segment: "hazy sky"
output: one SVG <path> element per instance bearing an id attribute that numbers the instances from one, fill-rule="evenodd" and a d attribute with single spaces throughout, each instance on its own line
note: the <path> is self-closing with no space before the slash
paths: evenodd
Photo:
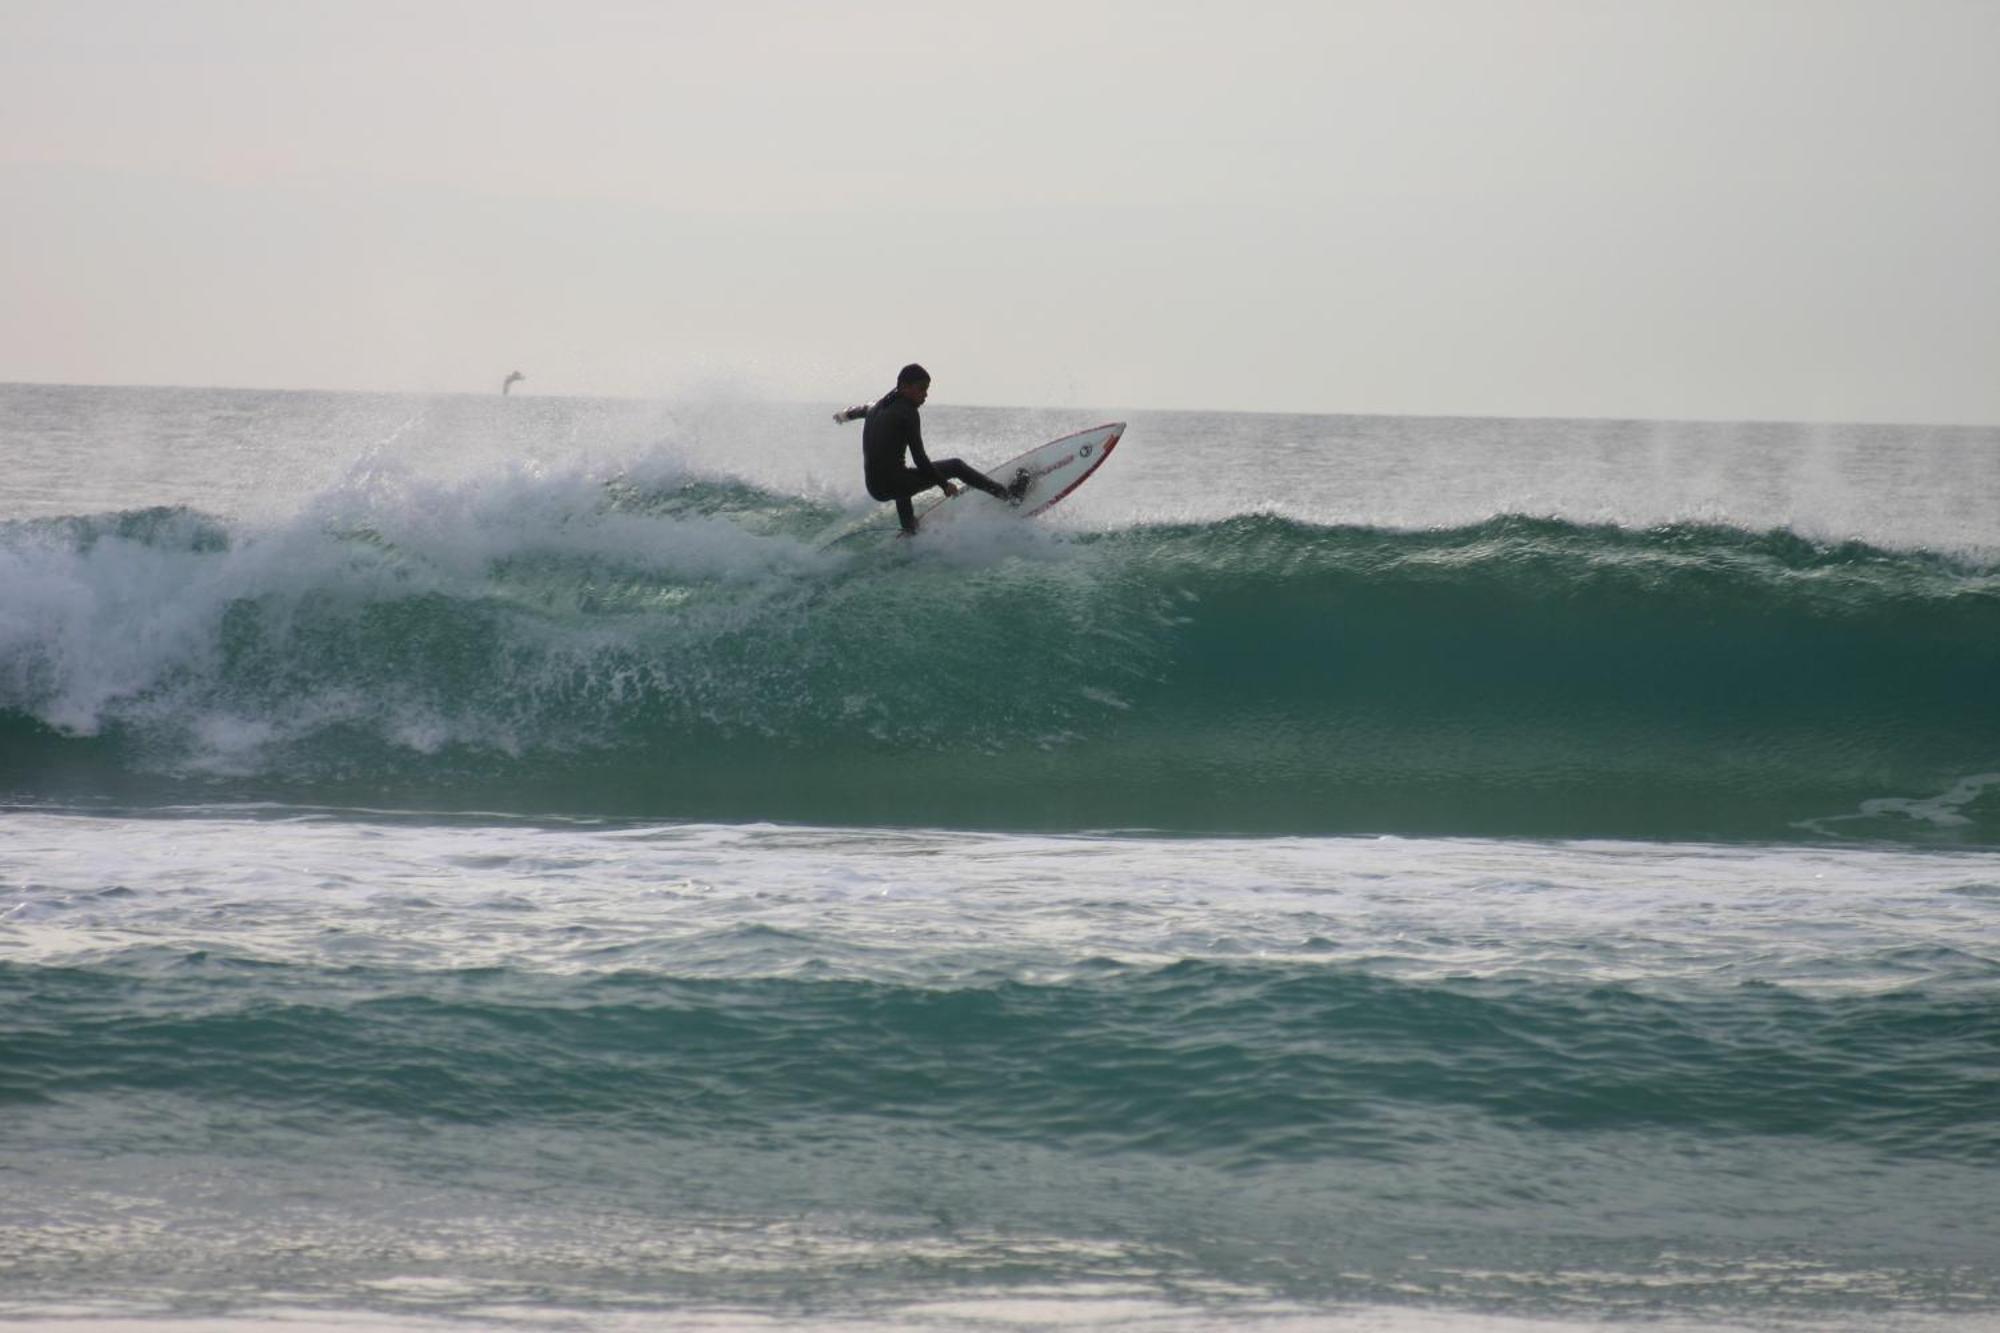
<path id="1" fill-rule="evenodd" d="M 850 400 L 882 390 L 903 360 L 929 364 L 937 402 L 1320 411 L 2000 422 L 2000 0 L 1506 0 L 1276 3 L 657 0 L 653 3 L 401 0 L 0 0 L 0 380 L 492 391 L 516 367 L 534 393 L 653 395 L 717 385 L 791 397 Z"/>

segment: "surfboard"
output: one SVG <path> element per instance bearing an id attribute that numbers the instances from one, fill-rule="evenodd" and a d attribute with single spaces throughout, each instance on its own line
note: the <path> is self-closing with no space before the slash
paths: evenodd
<path id="1" fill-rule="evenodd" d="M 1107 423 L 1045 443 L 983 471 L 1005 487 L 1024 474 L 1027 486 L 1018 504 L 998 499 L 970 487 L 962 487 L 956 496 L 942 497 L 918 512 L 919 535 L 938 524 L 951 523 L 973 515 L 1009 515 L 1025 519 L 1047 511 L 1082 485 L 1111 455 L 1127 426 L 1122 422 Z"/>

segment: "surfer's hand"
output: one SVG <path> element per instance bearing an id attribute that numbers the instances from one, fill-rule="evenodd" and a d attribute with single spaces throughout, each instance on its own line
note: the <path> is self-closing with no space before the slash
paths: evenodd
<path id="1" fill-rule="evenodd" d="M 949 481 L 942 481 L 940 485 L 943 492 L 946 497 L 951 497 L 957 495 L 960 489 L 957 485 Z"/>

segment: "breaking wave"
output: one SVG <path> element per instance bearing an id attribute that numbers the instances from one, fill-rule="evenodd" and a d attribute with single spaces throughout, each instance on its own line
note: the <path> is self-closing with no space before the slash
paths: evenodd
<path id="1" fill-rule="evenodd" d="M 852 514 L 709 476 L 519 477 L 494 485 L 344 492 L 286 523 L 253 527 L 178 508 L 0 523 L 0 791 L 15 801 L 280 799 L 710 819 L 1061 829 L 2000 840 L 2000 567 L 1980 557 L 1816 542 L 1792 533 L 1685 524 L 1639 530 L 1509 516 L 1436 532 L 1321 526 L 1261 515 L 1079 532 L 1011 522 L 899 543 L 881 531 L 827 545 Z"/>

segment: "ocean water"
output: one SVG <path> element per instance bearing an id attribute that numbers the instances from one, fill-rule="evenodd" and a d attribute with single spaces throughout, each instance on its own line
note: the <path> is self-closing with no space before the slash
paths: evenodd
<path id="1" fill-rule="evenodd" d="M 933 450 L 983 464 L 1105 418 L 1131 421 L 1116 457 L 1056 512 L 898 542 L 858 488 L 858 437 L 821 407 L 716 393 L 675 403 L 0 386 L 0 1320 L 43 1327 L 558 1328 L 2000 1328 L 2000 430 L 1963 428 L 1423 419 L 928 407 Z M 825 540 L 875 513 L 884 530 Z"/>

